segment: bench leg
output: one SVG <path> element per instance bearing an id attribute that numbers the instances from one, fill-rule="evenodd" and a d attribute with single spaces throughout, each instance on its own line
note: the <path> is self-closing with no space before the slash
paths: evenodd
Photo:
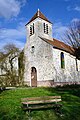
<path id="1" fill-rule="evenodd" d="M 28 115 L 28 120 L 32 120 L 31 114 L 31 110 L 27 110 L 26 113 L 27 117 Z"/>
<path id="2" fill-rule="evenodd" d="M 56 107 L 55 110 L 56 114 L 62 115 L 60 114 L 62 114 L 61 107 Z"/>

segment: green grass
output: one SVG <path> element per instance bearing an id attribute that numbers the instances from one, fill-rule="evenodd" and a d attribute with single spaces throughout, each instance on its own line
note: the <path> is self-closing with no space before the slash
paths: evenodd
<path id="1" fill-rule="evenodd" d="M 68 86 L 53 88 L 26 88 L 28 89 L 24 88 L 22 89 L 18 88 L 14 90 L 9 90 L 5 91 L 0 94 L 0 120 L 31 120 L 29 119 L 34 120 L 80 120 L 80 86 L 78 85 L 71 85 L 73 86 Z M 60 116 L 56 114 L 54 110 L 37 111 L 32 111 L 29 116 L 29 114 L 24 112 L 21 108 L 21 98 L 30 97 L 47 96 L 51 96 L 54 95 L 61 95 L 62 99 L 62 100 L 61 104 L 63 105 L 62 110 L 62 115 L 64 116 Z"/>

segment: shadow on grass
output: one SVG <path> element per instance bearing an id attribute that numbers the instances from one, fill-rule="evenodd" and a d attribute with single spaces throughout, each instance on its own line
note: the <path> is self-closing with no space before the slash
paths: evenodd
<path id="1" fill-rule="evenodd" d="M 77 84 L 73 85 L 67 85 L 60 87 L 62 86 L 58 86 L 55 88 L 43 88 L 51 92 L 52 93 L 55 91 L 56 94 L 61 95 L 62 99 L 62 106 L 63 104 L 62 111 L 63 116 L 59 119 L 64 120 L 80 120 L 80 85 L 75 85 Z"/>

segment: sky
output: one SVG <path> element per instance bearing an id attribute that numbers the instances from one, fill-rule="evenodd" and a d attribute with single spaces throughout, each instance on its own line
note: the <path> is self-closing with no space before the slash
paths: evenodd
<path id="1" fill-rule="evenodd" d="M 61 35 L 65 30 L 69 24 L 73 21 L 78 21 L 80 18 L 80 0 L 0 0 L 0 48 L 1 50 L 3 46 L 9 43 L 14 44 L 18 47 L 22 49 L 23 49 L 26 42 L 26 30 L 25 25 L 33 16 L 37 11 L 38 9 L 39 8 L 42 13 L 53 23 L 53 37 L 57 39 L 61 40 Z"/>

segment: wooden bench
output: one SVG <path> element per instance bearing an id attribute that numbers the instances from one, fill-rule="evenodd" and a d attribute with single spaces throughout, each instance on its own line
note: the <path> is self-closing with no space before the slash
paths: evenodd
<path id="1" fill-rule="evenodd" d="M 22 107 L 24 111 L 28 111 L 31 112 L 33 110 L 39 110 L 42 109 L 40 110 L 47 109 L 55 109 L 56 112 L 59 112 L 62 105 L 59 103 L 57 102 L 61 102 L 61 96 L 44 96 L 42 97 L 37 97 L 23 98 L 21 99 Z"/>

